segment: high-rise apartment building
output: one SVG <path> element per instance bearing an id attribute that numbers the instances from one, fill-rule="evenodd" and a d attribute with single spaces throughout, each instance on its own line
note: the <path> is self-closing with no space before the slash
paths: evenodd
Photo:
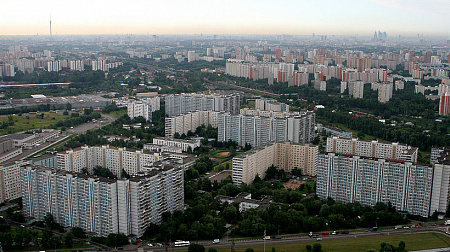
<path id="1" fill-rule="evenodd" d="M 209 124 L 213 127 L 217 127 L 218 117 L 219 112 L 213 111 L 196 111 L 188 113 L 165 118 L 165 136 L 171 138 L 175 137 L 175 133 L 179 133 L 180 135 L 184 134 L 188 134 L 189 131 L 195 132 L 196 128 L 203 125 L 207 127 Z"/>
<path id="2" fill-rule="evenodd" d="M 84 71 L 84 61 L 82 60 L 70 60 L 69 62 L 69 66 L 71 71 Z"/>
<path id="3" fill-rule="evenodd" d="M 418 154 L 418 148 L 405 145 L 397 143 L 386 143 L 380 142 L 376 140 L 372 141 L 362 140 L 355 138 L 329 137 L 327 140 L 326 152 L 331 152 L 343 154 L 349 154 L 359 156 L 378 158 L 401 160 L 409 162 L 417 162 Z"/>
<path id="4" fill-rule="evenodd" d="M 269 117 L 245 115 L 232 115 L 229 113 L 222 113 L 224 112 L 218 114 L 218 141 L 234 141 L 243 146 L 249 143 L 252 147 L 256 147 L 264 145 L 270 142 L 280 142 L 291 141 L 295 143 L 309 143 L 314 139 L 315 115 L 313 112 L 309 112 L 289 115 L 284 117 Z"/>
<path id="5" fill-rule="evenodd" d="M 240 104 L 240 94 L 221 95 L 189 94 L 178 94 L 176 95 L 167 95 L 165 98 L 165 111 L 167 116 L 176 116 L 178 115 L 196 111 L 222 111 L 229 112 L 235 114 L 239 114 Z"/>
<path id="6" fill-rule="evenodd" d="M 450 165 L 444 165 L 440 168 L 437 170 L 433 167 L 429 165 L 424 165 L 414 164 L 410 162 L 399 162 L 349 155 L 342 155 L 334 153 L 319 153 L 318 158 L 316 172 L 317 176 L 317 187 L 316 191 L 319 198 L 326 199 L 329 197 L 347 203 L 358 202 L 365 206 L 375 206 L 376 202 L 390 203 L 399 211 L 405 211 L 413 215 L 418 215 L 427 217 L 440 208 L 446 208 L 448 202 L 438 202 L 437 198 L 448 197 L 448 182 L 450 178 L 448 170 L 450 169 Z M 446 177 L 442 177 L 443 173 L 438 170 L 445 171 Z M 441 207 L 442 203 L 446 207 Z M 440 187 L 447 187 L 443 189 Z"/>
<path id="7" fill-rule="evenodd" d="M 21 174 L 23 209 L 25 217 L 43 221 L 46 214 L 51 213 L 57 223 L 65 227 L 80 227 L 86 232 L 92 232 L 96 235 L 105 237 L 112 233 L 121 233 L 128 235 L 142 236 L 150 224 L 161 224 L 162 213 L 182 210 L 184 206 L 184 186 L 183 169 L 172 164 L 157 168 L 149 169 L 145 172 L 138 173 L 130 179 L 110 179 L 78 173 L 32 165 L 21 168 Z"/>
<path id="8" fill-rule="evenodd" d="M 314 171 L 319 147 L 307 144 L 295 144 L 291 142 L 273 143 L 273 142 L 258 148 L 254 148 L 233 158 L 232 177 L 233 183 L 240 186 L 242 183 L 251 184 L 257 174 L 262 180 L 265 176 L 268 168 L 273 165 L 280 169 L 290 172 L 294 169 L 298 169 L 302 170 L 302 174 L 312 176 L 316 175 Z"/>
<path id="9" fill-rule="evenodd" d="M 446 93 L 440 97 L 439 115 L 443 115 L 445 116 L 450 114 L 450 92 L 448 92 Z"/>
<path id="10" fill-rule="evenodd" d="M 278 102 L 274 99 L 267 99 L 261 98 L 263 99 L 256 99 L 255 102 L 255 109 L 263 110 L 268 111 L 285 112 L 283 111 L 289 112 L 289 105 L 286 105 L 288 104 Z"/>
<path id="11" fill-rule="evenodd" d="M 128 104 L 127 105 L 127 112 L 128 116 L 132 119 L 138 117 L 142 117 L 147 121 L 151 121 L 152 119 L 152 110 L 153 112 L 152 106 L 148 103 L 142 100 L 138 101 L 133 100 L 129 100 Z"/>
<path id="12" fill-rule="evenodd" d="M 21 197 L 20 169 L 21 166 L 27 163 L 24 161 L 18 161 L 14 162 L 5 162 L 0 165 L 0 202 L 8 201 L 9 200 L 13 200 Z"/>
<path id="13" fill-rule="evenodd" d="M 386 82 L 388 83 L 378 83 L 378 101 L 382 103 L 386 103 L 387 102 L 392 98 L 393 88 L 393 83 L 392 83 Z"/>
<path id="14" fill-rule="evenodd" d="M 128 150 L 125 148 L 119 148 L 108 146 L 96 146 L 92 147 L 85 146 L 63 152 L 57 154 L 58 169 L 80 173 L 83 168 L 87 168 L 88 172 L 92 175 L 94 167 L 99 166 L 107 168 L 116 176 L 120 177 L 123 169 L 128 174 L 135 174 L 143 170 L 144 167 L 162 159 L 162 156 L 158 153 L 139 150 Z"/>

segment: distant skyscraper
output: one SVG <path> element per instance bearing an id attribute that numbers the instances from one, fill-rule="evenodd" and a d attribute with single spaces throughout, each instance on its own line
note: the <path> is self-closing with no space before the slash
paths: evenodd
<path id="1" fill-rule="evenodd" d="M 276 59 L 279 61 L 281 61 L 281 57 L 282 53 L 281 55 L 281 49 L 277 49 L 276 52 Z"/>

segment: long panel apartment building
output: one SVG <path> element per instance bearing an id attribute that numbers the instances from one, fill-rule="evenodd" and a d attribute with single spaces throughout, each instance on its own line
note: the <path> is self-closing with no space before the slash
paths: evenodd
<path id="1" fill-rule="evenodd" d="M 83 168 L 87 168 L 88 172 L 92 175 L 94 167 L 99 166 L 107 168 L 116 176 L 120 177 L 123 169 L 128 174 L 135 174 L 143 169 L 144 166 L 149 165 L 164 158 L 158 153 L 140 150 L 128 150 L 125 148 L 119 148 L 108 146 L 94 146 L 92 147 L 84 146 L 79 148 L 62 152 L 57 154 L 58 169 L 76 172 L 81 172 Z"/>
<path id="2" fill-rule="evenodd" d="M 264 145 L 270 142 L 280 142 L 291 141 L 295 143 L 306 143 L 310 142 L 314 139 L 315 117 L 315 113 L 311 112 L 307 112 L 294 115 L 290 115 L 283 117 L 271 117 L 244 115 L 233 115 L 229 113 L 218 113 L 218 141 L 234 141 L 243 146 L 249 143 L 252 147 L 256 147 Z"/>
<path id="3" fill-rule="evenodd" d="M 86 232 L 92 232 L 96 235 L 105 237 L 111 233 L 121 233 L 128 235 L 142 236 L 151 223 L 161 224 L 161 215 L 166 212 L 172 212 L 184 209 L 184 192 L 183 171 L 180 167 L 168 165 L 138 173 L 130 179 L 122 179 L 116 180 L 56 169 L 51 169 L 34 165 L 29 165 L 21 169 L 21 174 L 23 209 L 25 217 L 43 221 L 46 214 L 51 213 L 54 217 L 56 222 L 65 227 L 80 227 Z"/>
<path id="4" fill-rule="evenodd" d="M 186 134 L 190 131 L 195 132 L 196 128 L 204 125 L 207 127 L 209 124 L 213 127 L 217 127 L 218 120 L 217 122 L 219 112 L 208 110 L 210 111 L 197 111 L 179 115 L 175 116 L 167 117 L 165 119 L 165 137 L 172 138 L 175 136 L 175 133 L 179 133 L 181 135 Z"/>
<path id="5" fill-rule="evenodd" d="M 404 211 L 414 215 L 427 217 L 436 211 L 445 212 L 448 206 L 450 171 L 450 164 L 442 162 L 435 165 L 423 165 L 410 162 L 405 162 L 365 157 L 348 154 L 320 153 L 318 156 L 316 172 L 317 176 L 317 193 L 318 197 L 325 200 L 329 197 L 347 203 L 358 202 L 365 206 L 375 206 L 376 202 L 390 203 L 399 211 Z"/>
<path id="6" fill-rule="evenodd" d="M 269 167 L 273 165 L 280 169 L 290 172 L 294 169 L 298 169 L 302 170 L 302 174 L 313 176 L 315 175 L 315 167 L 318 150 L 318 146 L 307 144 L 297 144 L 290 142 L 282 142 L 280 143 L 273 143 L 257 148 L 251 150 L 233 158 L 232 177 L 233 183 L 237 185 L 244 183 L 251 184 L 257 174 L 260 178 L 264 178 Z"/>
<path id="7" fill-rule="evenodd" d="M 238 114 L 240 107 L 240 95 L 238 94 L 223 95 L 209 94 L 197 94 L 185 94 L 167 95 L 165 98 L 165 109 L 166 115 L 170 117 L 188 113 L 196 111 L 222 111 L 229 112 L 233 114 Z"/>
<path id="8" fill-rule="evenodd" d="M 332 137 L 327 138 L 327 144 L 326 151 L 330 152 L 352 154 L 352 155 L 388 159 L 393 159 L 402 161 L 413 162 L 417 162 L 418 154 L 418 148 L 405 145 L 397 143 L 388 143 L 380 142 L 376 140 L 372 141 L 361 140 L 356 138 Z"/>

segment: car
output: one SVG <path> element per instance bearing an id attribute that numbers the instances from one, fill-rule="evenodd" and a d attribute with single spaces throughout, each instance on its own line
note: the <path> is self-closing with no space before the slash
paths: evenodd
<path id="1" fill-rule="evenodd" d="M 406 229 L 409 229 L 411 227 L 406 226 L 402 228 Z"/>
<path id="2" fill-rule="evenodd" d="M 369 232 L 369 230 L 364 230 L 364 232 Z"/>
<path id="3" fill-rule="evenodd" d="M 214 239 L 212 243 L 215 244 L 219 243 L 221 241 L 218 239 Z"/>
<path id="4" fill-rule="evenodd" d="M 315 240 L 319 241 L 322 241 L 322 238 L 318 238 Z"/>
<path id="5" fill-rule="evenodd" d="M 316 235 L 312 235 L 311 238 L 318 238 L 318 236 Z"/>
<path id="6" fill-rule="evenodd" d="M 150 243 L 146 245 L 150 246 L 148 247 L 153 247 L 153 244 Z"/>
<path id="7" fill-rule="evenodd" d="M 25 226 L 24 225 L 20 225 L 20 227 L 25 228 Z"/>
<path id="8" fill-rule="evenodd" d="M 117 250 L 123 250 L 125 248 L 121 247 L 117 247 Z"/>

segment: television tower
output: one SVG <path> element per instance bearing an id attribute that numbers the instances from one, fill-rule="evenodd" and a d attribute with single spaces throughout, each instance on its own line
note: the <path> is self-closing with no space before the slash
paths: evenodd
<path id="1" fill-rule="evenodd" d="M 51 27 L 52 29 L 51 24 L 51 13 L 50 15 L 50 40 L 52 37 L 52 32 Z"/>

